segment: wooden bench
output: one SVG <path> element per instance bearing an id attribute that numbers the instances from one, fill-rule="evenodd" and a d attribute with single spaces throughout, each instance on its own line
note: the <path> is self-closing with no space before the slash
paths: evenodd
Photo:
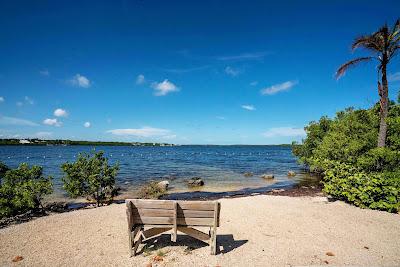
<path id="1" fill-rule="evenodd" d="M 171 237 L 172 242 L 176 242 L 177 236 L 177 230 L 199 240 L 209 243 L 212 255 L 216 255 L 216 233 L 219 226 L 220 203 L 216 201 L 183 201 L 161 200 L 126 199 L 126 211 L 128 223 L 129 247 L 130 256 L 136 255 L 137 250 L 142 241 L 167 231 L 172 230 Z M 192 227 L 210 227 L 209 233 L 207 234 Z"/>

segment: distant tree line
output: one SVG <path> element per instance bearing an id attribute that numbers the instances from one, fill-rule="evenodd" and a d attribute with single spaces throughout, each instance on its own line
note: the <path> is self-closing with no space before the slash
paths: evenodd
<path id="1" fill-rule="evenodd" d="M 41 146 L 50 145 L 80 145 L 103 146 L 173 146 L 172 144 L 164 143 L 156 143 L 144 142 L 146 143 L 138 142 L 124 142 L 102 141 L 86 141 L 64 140 L 60 139 L 50 140 L 44 140 L 35 138 L 29 139 L 19 139 L 13 138 L 15 139 L 0 139 L 0 145 L 37 145 Z"/>

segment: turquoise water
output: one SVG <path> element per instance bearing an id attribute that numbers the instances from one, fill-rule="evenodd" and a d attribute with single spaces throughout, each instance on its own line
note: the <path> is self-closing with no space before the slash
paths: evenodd
<path id="1" fill-rule="evenodd" d="M 95 150 L 103 150 L 111 163 L 119 162 L 120 168 L 117 178 L 117 183 L 122 189 L 123 194 L 127 196 L 134 196 L 139 188 L 144 184 L 152 180 L 160 181 L 167 179 L 170 183 L 170 193 L 189 192 L 194 190 L 187 187 L 185 180 L 194 177 L 201 177 L 205 182 L 205 186 L 194 189 L 206 192 L 223 192 L 257 188 L 290 187 L 297 183 L 312 183 L 315 179 L 306 174 L 293 155 L 290 147 L 282 146 L 187 146 L 161 147 L 101 146 L 97 147 L 85 146 L 0 146 L 0 160 L 12 167 L 16 167 L 19 163 L 24 162 L 43 166 L 45 174 L 54 176 L 55 196 L 63 196 L 61 177 L 63 175 L 60 169 L 61 164 L 67 161 L 74 161 L 79 153 Z M 275 175 L 274 181 L 263 180 L 260 176 L 266 173 Z M 291 178 L 287 176 L 288 169 L 298 173 L 295 177 Z M 244 172 L 251 172 L 255 175 L 251 177 L 243 176 Z"/>

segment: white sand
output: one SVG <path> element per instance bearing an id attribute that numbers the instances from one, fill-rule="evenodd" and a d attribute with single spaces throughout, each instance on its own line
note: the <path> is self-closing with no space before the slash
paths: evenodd
<path id="1" fill-rule="evenodd" d="M 148 256 L 140 255 L 130 258 L 127 249 L 127 226 L 125 214 L 125 206 L 122 204 L 93 209 L 76 211 L 39 218 L 29 222 L 0 229 L 0 266 L 148 266 L 158 249 L 168 253 L 161 262 L 153 263 L 153 266 L 279 266 L 306 265 L 400 266 L 400 215 L 377 211 L 360 209 L 341 202 L 328 203 L 325 198 L 296 198 L 276 196 L 255 196 L 235 199 L 222 199 L 221 222 L 217 239 L 221 250 L 217 256 L 209 256 L 209 247 L 184 235 L 179 235 L 177 244 L 169 242 L 169 235 L 163 235 L 155 240 L 151 240 L 147 246 L 156 243 L 156 249 Z M 24 260 L 13 264 L 12 259 L 18 255 L 22 256 Z M 326 252 L 331 252 L 335 256 L 327 256 Z M 194 250 L 188 252 L 188 246 Z"/>

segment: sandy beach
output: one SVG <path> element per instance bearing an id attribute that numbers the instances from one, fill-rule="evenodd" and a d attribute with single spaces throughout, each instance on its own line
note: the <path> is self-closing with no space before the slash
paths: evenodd
<path id="1" fill-rule="evenodd" d="M 330 202 L 324 197 L 293 197 L 260 195 L 256 196 L 231 199 L 221 199 L 221 226 L 218 232 L 218 254 L 214 256 L 209 255 L 209 246 L 184 235 L 178 235 L 178 243 L 170 243 L 170 235 L 163 235 L 147 241 L 140 248 L 141 253 L 137 256 L 129 258 L 127 248 L 127 229 L 124 204 L 115 204 L 100 208 L 80 210 L 38 218 L 29 222 L 10 226 L 0 230 L 0 266 L 7 266 L 280 266 L 317 265 L 388 266 L 400 266 L 400 215 L 377 211 L 361 209 L 339 201 Z M 153 260 L 160 250 L 164 255 L 157 261 Z M 13 262 L 16 256 L 21 256 L 18 262 Z"/>

